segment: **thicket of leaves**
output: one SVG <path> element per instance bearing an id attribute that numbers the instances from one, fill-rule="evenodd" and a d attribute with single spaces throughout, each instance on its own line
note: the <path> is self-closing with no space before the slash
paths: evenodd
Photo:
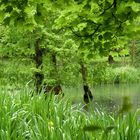
<path id="1" fill-rule="evenodd" d="M 55 81 L 55 77 L 52 71 L 51 62 L 51 58 L 50 60 L 51 53 L 55 53 L 57 57 L 58 66 L 59 74 L 61 79 L 65 79 L 64 83 L 70 79 L 69 77 L 74 80 L 78 75 L 79 77 L 80 67 L 79 63 L 81 60 L 88 65 L 97 55 L 106 56 L 110 54 L 113 56 L 122 55 L 128 54 L 128 48 L 127 44 L 128 40 L 132 37 L 132 34 L 138 33 L 140 29 L 139 22 L 140 24 L 139 16 L 140 12 L 140 4 L 139 0 L 129 0 L 125 1 L 115 0 L 93 0 L 95 1 L 87 0 L 82 1 L 80 0 L 72 0 L 66 1 L 62 0 L 58 1 L 48 0 L 22 0 L 14 1 L 16 0 L 7 1 L 1 0 L 0 3 L 0 47 L 0 55 L 8 57 L 14 56 L 15 57 L 27 57 L 31 58 L 31 61 L 34 62 L 35 48 L 35 42 L 37 38 L 41 38 L 41 48 L 44 49 L 44 67 L 43 71 L 46 79 L 51 78 Z M 32 68 L 34 72 L 37 71 L 36 68 Z"/>

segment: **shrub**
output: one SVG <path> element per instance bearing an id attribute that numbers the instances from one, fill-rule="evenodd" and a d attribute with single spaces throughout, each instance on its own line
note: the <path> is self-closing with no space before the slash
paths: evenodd
<path id="1" fill-rule="evenodd" d="M 93 71 L 93 83 L 96 84 L 106 84 L 113 83 L 115 76 L 114 71 L 113 73 L 113 68 L 108 65 L 110 64 L 104 63 L 100 63 L 96 65 L 95 64 Z"/>
<path id="2" fill-rule="evenodd" d="M 115 79 L 114 83 L 131 83 L 138 82 L 140 79 L 139 71 L 135 68 L 134 67 L 124 66 L 126 67 L 122 67 L 114 68 L 113 71 L 115 74 Z"/>
<path id="3" fill-rule="evenodd" d="M 140 79 L 140 74 L 139 70 L 133 67 L 128 66 L 122 67 L 118 67 L 114 68 L 109 65 L 105 63 L 99 63 L 101 64 L 97 64 L 94 68 L 93 73 L 93 83 L 96 84 L 105 84 L 122 83 L 131 83 L 138 82 Z"/>

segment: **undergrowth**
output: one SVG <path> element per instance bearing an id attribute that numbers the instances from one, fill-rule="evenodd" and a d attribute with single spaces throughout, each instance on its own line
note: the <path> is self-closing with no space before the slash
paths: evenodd
<path id="1" fill-rule="evenodd" d="M 49 96 L 45 101 L 44 95 L 37 95 L 31 96 L 26 89 L 20 91 L 19 93 L 9 92 L 5 89 L 2 89 L 0 96 L 0 139 L 3 140 L 53 140 L 97 140 L 120 140 L 124 139 L 131 140 L 138 140 L 140 137 L 140 122 L 138 117 L 140 112 L 140 109 L 134 112 L 128 112 L 125 110 L 123 110 L 127 112 L 122 112 L 110 114 L 103 110 L 98 108 L 94 108 L 92 104 L 90 107 L 85 109 L 81 104 L 72 104 L 71 100 L 66 97 L 62 98 L 57 96 L 58 97 L 53 97 Z M 126 104 L 123 105 L 127 106 Z"/>

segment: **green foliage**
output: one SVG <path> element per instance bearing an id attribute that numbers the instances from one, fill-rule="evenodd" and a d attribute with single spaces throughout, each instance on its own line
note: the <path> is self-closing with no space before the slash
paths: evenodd
<path id="1" fill-rule="evenodd" d="M 111 67 L 106 63 L 100 63 L 96 65 L 93 67 L 93 84 L 102 84 L 113 83 L 115 78 L 115 75 Z"/>
<path id="2" fill-rule="evenodd" d="M 139 14 L 139 4 L 133 1 L 126 1 L 122 2 L 117 0 L 115 1 L 108 1 L 105 0 L 101 1 L 78 1 L 67 8 L 63 10 L 60 14 L 61 14 L 57 20 L 56 18 L 56 24 L 54 25 L 56 29 L 66 28 L 69 33 L 71 32 L 74 35 L 77 40 L 83 44 L 88 47 L 89 50 L 94 51 L 98 50 L 101 55 L 108 55 L 110 52 L 111 47 L 113 51 L 114 46 L 116 46 L 116 44 L 120 44 L 119 40 L 117 40 L 117 38 L 124 37 L 129 32 L 125 32 L 126 30 L 127 24 L 128 22 L 132 22 Z M 122 46 L 122 44 L 119 46 L 124 47 L 124 42 Z M 88 42 L 88 46 L 86 43 L 84 42 Z"/>
<path id="3" fill-rule="evenodd" d="M 114 68 L 109 65 L 105 63 L 103 64 L 104 63 L 100 63 L 96 65 L 93 68 L 93 77 L 91 79 L 94 85 L 95 84 L 104 84 L 111 83 L 109 84 L 120 83 L 131 83 L 138 82 L 140 79 L 139 74 L 139 70 L 133 67 L 126 66 L 124 67 L 118 67 Z"/>
<path id="4" fill-rule="evenodd" d="M 132 0 L 122 2 L 118 0 L 89 1 L 85 0 L 83 1 L 79 1 L 69 0 L 68 2 L 60 1 L 41 0 L 35 1 L 31 0 L 27 1 L 28 0 L 16 1 L 13 0 L 9 1 L 0 1 L 0 10 L 1 12 L 0 17 L 4 35 L 2 35 L 1 43 L 0 47 L 1 55 L 12 55 L 19 56 L 23 55 L 25 57 L 29 56 L 34 59 L 34 45 L 37 38 L 41 38 L 41 47 L 48 53 L 56 53 L 59 60 L 61 66 L 62 61 L 67 61 L 66 56 L 72 60 L 68 63 L 75 62 L 70 65 L 66 65 L 62 68 L 58 68 L 60 73 L 64 71 L 68 73 L 63 75 L 67 78 L 63 81 L 66 81 L 76 73 L 73 79 L 77 76 L 79 66 L 75 63 L 79 62 L 79 59 L 83 59 L 86 63 L 90 59 L 94 59 L 94 54 L 107 55 L 114 52 L 115 49 L 123 48 L 126 43 L 124 40 L 120 42 L 121 38 L 125 38 L 127 33 L 126 30 L 126 26 L 131 24 L 132 20 L 136 18 L 139 13 L 139 2 Z M 124 55 L 126 52 L 120 52 Z M 109 81 L 104 79 L 100 78 L 104 81 Z M 130 34 L 133 30 L 129 30 Z M 76 68 L 78 70 L 71 71 Z M 3 28 L 7 25 L 6 29 Z M 45 73 L 49 73 L 49 68 L 48 71 Z M 128 28 L 131 29 L 130 25 Z M 58 31 L 58 29 L 62 29 Z M 52 70 L 50 67 L 50 71 Z"/>
<path id="5" fill-rule="evenodd" d="M 140 56 L 139 58 L 140 54 L 140 45 L 138 48 L 137 46 L 136 53 L 136 60 L 135 65 L 136 67 L 140 67 Z"/>
<path id="6" fill-rule="evenodd" d="M 66 2 L 63 0 L 59 1 L 47 0 L 30 0 L 14 1 L 16 0 L 6 1 L 1 0 L 0 3 L 0 24 L 1 22 L 0 31 L 0 53 L 1 57 L 15 57 L 18 59 L 21 57 L 26 59 L 30 58 L 31 64 L 34 60 L 35 52 L 35 45 L 36 39 L 41 38 L 40 46 L 43 51 L 44 56 L 43 61 L 43 70 L 32 67 L 32 75 L 36 71 L 43 72 L 46 81 L 52 83 L 59 80 L 61 84 L 68 85 L 75 85 L 75 83 L 81 83 L 81 77 L 79 61 L 82 60 L 88 68 L 88 81 L 92 83 L 113 83 L 119 79 L 119 81 L 124 82 L 133 81 L 128 74 L 121 76 L 106 64 L 96 65 L 92 68 L 91 64 L 97 55 L 106 56 L 110 55 L 115 56 L 121 55 L 122 56 L 128 54 L 128 49 L 126 45 L 130 34 L 139 32 L 139 26 L 137 26 L 133 29 L 133 25 L 139 25 L 139 2 L 135 0 L 123 1 L 115 0 L 117 1 L 109 0 L 96 1 L 86 0 L 83 1 L 79 0 L 70 0 Z M 52 53 L 56 54 L 57 60 L 57 71 L 56 73 L 50 57 Z M 14 69 L 9 69 L 8 73 L 12 72 L 12 76 L 9 75 L 7 79 L 13 79 L 10 81 L 16 82 L 17 79 Z M 21 67 L 24 71 L 17 69 L 26 75 L 25 77 L 31 76 L 30 69 L 29 70 L 28 76 L 25 69 Z M 134 78 L 138 79 L 136 74 Z"/>
<path id="7" fill-rule="evenodd" d="M 77 140 L 96 139 L 116 140 L 127 139 L 140 139 L 138 134 L 140 125 L 137 116 L 138 111 L 132 116 L 131 112 L 129 115 L 116 117 L 97 110 L 86 113 L 80 105 L 74 106 L 65 98 L 60 100 L 59 98 L 55 97 L 44 100 L 44 95 L 40 95 L 31 97 L 29 93 L 34 91 L 34 87 L 31 91 L 25 91 L 28 89 L 18 90 L 23 86 L 32 84 L 32 76 L 34 72 L 43 72 L 47 83 L 56 83 L 57 80 L 64 85 L 75 85 L 82 83 L 79 63 L 81 59 L 85 64 L 88 70 L 88 81 L 91 83 L 122 83 L 138 81 L 139 80 L 139 72 L 134 68 L 129 67 L 113 68 L 105 63 L 97 64 L 92 68 L 91 62 L 95 59 L 97 55 L 106 56 L 110 54 L 113 56 L 117 56 L 114 50 L 122 50 L 119 54 L 123 55 L 127 54 L 126 39 L 129 39 L 130 35 L 137 33 L 138 35 L 139 27 L 138 25 L 132 30 L 133 24 L 137 22 L 139 26 L 139 18 L 135 19 L 139 13 L 139 4 L 138 0 L 130 0 L 126 1 L 114 0 L 82 0 L 71 0 L 67 1 L 47 0 L 11 0 L 7 1 L 1 0 L 0 3 L 0 55 L 1 59 L 0 66 L 0 84 L 10 86 L 10 88 L 1 89 L 0 100 L 0 139 L 15 139 L 20 140 L 29 139 L 33 140 L 38 139 L 67 139 Z M 34 62 L 35 50 L 35 43 L 37 39 L 41 39 L 40 47 L 43 51 L 44 56 L 43 59 L 43 69 L 35 68 Z M 127 102 L 124 102 L 119 115 L 127 111 L 132 107 L 128 100 Z M 51 55 L 56 53 L 57 61 L 56 67 L 52 64 Z M 99 133 L 88 133 L 82 130 L 84 129 L 88 131 L 99 130 Z M 13 61 L 13 57 L 17 59 Z"/>
<path id="8" fill-rule="evenodd" d="M 47 100 L 44 99 L 44 95 L 36 96 L 31 97 L 27 89 L 20 90 L 19 94 L 16 94 L 15 91 L 9 92 L 7 88 L 3 89 L 5 90 L 1 90 L 0 99 L 0 115 L 1 113 L 0 122 L 0 139 L 15 139 L 20 140 L 29 139 L 33 140 L 40 139 L 59 139 L 57 140 L 68 139 L 78 140 L 85 139 L 83 140 L 93 139 L 120 140 L 126 138 L 135 140 L 139 139 L 139 131 L 140 123 L 137 117 L 138 117 L 139 113 L 139 109 L 135 112 L 123 115 L 124 116 L 120 115 L 116 118 L 115 114 L 110 115 L 104 111 L 101 111 L 97 109 L 95 111 L 91 110 L 91 112 L 86 113 L 80 105 L 72 105 L 70 100 L 65 99 L 58 99 L 57 97 L 47 98 Z M 92 131 L 95 133 L 87 133 L 88 130 Z"/>
<path id="9" fill-rule="evenodd" d="M 0 4 L 0 11 L 2 11 L 1 15 L 0 16 L 1 21 L 0 22 L 5 24 L 6 25 L 15 25 L 19 28 L 23 30 L 24 30 L 23 27 L 26 27 L 26 29 L 32 31 L 38 26 L 43 26 L 43 25 L 47 18 L 47 14 L 50 9 L 50 4 L 49 0 L 47 1 L 31 1 L 33 0 L 26 1 L 28 0 L 17 1 L 11 0 L 13 1 L 6 1 L 8 2 L 1 1 Z"/>
<path id="10" fill-rule="evenodd" d="M 139 74 L 139 70 L 138 70 L 133 67 L 126 66 L 126 67 L 115 68 L 113 71 L 114 71 L 115 75 L 115 81 L 113 82 L 118 83 L 129 83 L 132 82 L 130 83 L 137 82 L 140 80 Z"/>
<path id="11" fill-rule="evenodd" d="M 112 125 L 107 127 L 106 125 L 105 128 L 99 125 L 92 125 L 86 126 L 84 127 L 84 131 L 94 132 L 95 134 L 95 131 L 98 131 L 98 133 L 100 132 L 102 134 L 100 138 L 101 140 L 106 139 L 114 139 L 112 140 L 117 139 L 139 139 L 139 135 L 138 133 L 140 132 L 136 131 L 137 126 L 138 128 L 139 126 L 140 125 L 136 125 L 136 127 L 132 124 L 136 123 L 136 118 L 135 118 L 139 113 L 140 110 L 138 109 L 134 114 L 133 116 L 132 113 L 128 113 L 132 108 L 132 104 L 129 99 L 128 97 L 124 97 L 123 99 L 123 103 L 121 108 L 119 112 L 118 113 L 117 117 L 114 117 L 114 118 L 110 116 L 114 122 L 114 124 L 117 126 Z M 115 131 L 116 134 L 113 135 L 113 131 Z M 123 113 L 125 112 L 126 114 Z"/>
<path id="12" fill-rule="evenodd" d="M 133 67 L 127 66 L 122 67 L 120 66 L 113 66 L 113 67 L 104 62 L 97 62 L 99 63 L 93 65 L 89 64 L 86 65 L 87 69 L 87 79 L 89 84 L 92 85 L 100 84 L 129 83 L 135 83 L 139 81 L 140 81 L 140 70 Z M 50 59 L 47 59 L 51 57 L 49 56 L 45 56 L 44 61 L 44 65 L 43 72 L 45 77 L 44 81 L 47 83 L 54 84 L 58 81 L 55 80 L 61 80 L 59 81 L 62 85 L 67 86 L 76 86 L 81 85 L 82 81 L 82 76 L 80 72 L 80 66 L 78 63 L 76 58 L 68 59 L 68 57 L 66 57 L 66 59 L 61 60 L 61 56 L 57 57 L 58 59 L 58 64 L 57 68 L 58 72 L 57 76 L 55 71 L 54 73 L 54 68 L 52 64 Z M 1 69 L 0 70 L 0 79 L 1 85 L 21 85 L 21 86 L 25 85 L 29 82 L 31 84 L 33 84 L 33 73 L 39 70 L 34 68 L 34 64 L 30 59 L 24 58 L 26 59 L 20 58 L 19 60 L 12 58 L 9 60 L 5 58 L 6 59 L 3 58 L 0 62 Z"/>
<path id="13" fill-rule="evenodd" d="M 34 65 L 30 60 L 31 59 L 26 60 L 28 59 L 24 59 L 22 58 L 17 60 L 17 59 L 12 58 L 10 61 L 7 61 L 7 59 L 2 59 L 0 62 L 1 69 L 0 70 L 1 70 L 0 75 L 0 82 L 1 86 L 6 85 L 11 85 L 19 87 L 21 86 L 21 87 L 26 85 L 29 81 L 32 81 L 31 83 L 33 83 L 32 78 L 33 74 L 33 69 L 31 69 L 35 66 Z"/>

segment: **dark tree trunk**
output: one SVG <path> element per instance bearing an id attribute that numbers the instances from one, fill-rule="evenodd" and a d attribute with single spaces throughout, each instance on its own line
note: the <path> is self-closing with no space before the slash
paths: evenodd
<path id="1" fill-rule="evenodd" d="M 53 64 L 55 69 L 57 68 L 57 65 L 56 54 L 54 53 L 51 54 Z"/>
<path id="2" fill-rule="evenodd" d="M 81 64 L 81 71 L 83 83 L 84 84 L 82 85 L 87 84 L 87 81 L 86 76 L 87 78 L 86 72 L 86 68 L 83 63 L 82 61 Z"/>
<path id="3" fill-rule="evenodd" d="M 111 64 L 115 62 L 112 55 L 109 55 L 108 58 L 108 63 Z"/>
<path id="4" fill-rule="evenodd" d="M 58 79 L 58 75 L 57 66 L 57 62 L 56 53 L 52 52 L 51 55 L 52 71 L 51 69 L 50 76 L 56 80 L 57 83 Z"/>
<path id="5" fill-rule="evenodd" d="M 85 103 L 87 104 L 91 101 L 93 100 L 93 96 L 88 84 L 87 83 L 87 72 L 86 68 L 83 63 L 82 61 L 81 63 L 81 71 L 83 83 L 84 96 L 83 97 Z"/>
<path id="6" fill-rule="evenodd" d="M 93 100 L 93 96 L 91 92 L 91 90 L 90 90 L 88 85 L 83 85 L 84 93 L 84 95 L 83 99 L 84 97 L 84 102 L 87 104 L 91 101 Z"/>
<path id="7" fill-rule="evenodd" d="M 35 43 L 35 59 L 36 69 L 38 69 L 38 70 L 35 74 L 35 80 L 36 92 L 39 93 L 40 92 L 42 83 L 44 78 L 44 74 L 42 72 L 43 64 L 42 66 L 43 62 L 43 50 L 40 46 L 40 39 L 37 39 Z"/>
<path id="8" fill-rule="evenodd" d="M 50 77 L 51 77 L 55 79 L 56 79 L 57 75 L 58 75 L 57 72 L 57 62 L 56 53 L 51 52 L 50 56 L 51 66 L 52 68 L 50 72 Z"/>
<path id="9" fill-rule="evenodd" d="M 44 91 L 45 95 L 48 95 L 49 93 L 53 94 L 52 93 L 55 95 L 57 95 L 62 94 L 64 97 L 64 92 L 63 94 L 62 89 L 60 85 L 51 86 L 49 85 L 45 85 L 44 87 Z"/>

